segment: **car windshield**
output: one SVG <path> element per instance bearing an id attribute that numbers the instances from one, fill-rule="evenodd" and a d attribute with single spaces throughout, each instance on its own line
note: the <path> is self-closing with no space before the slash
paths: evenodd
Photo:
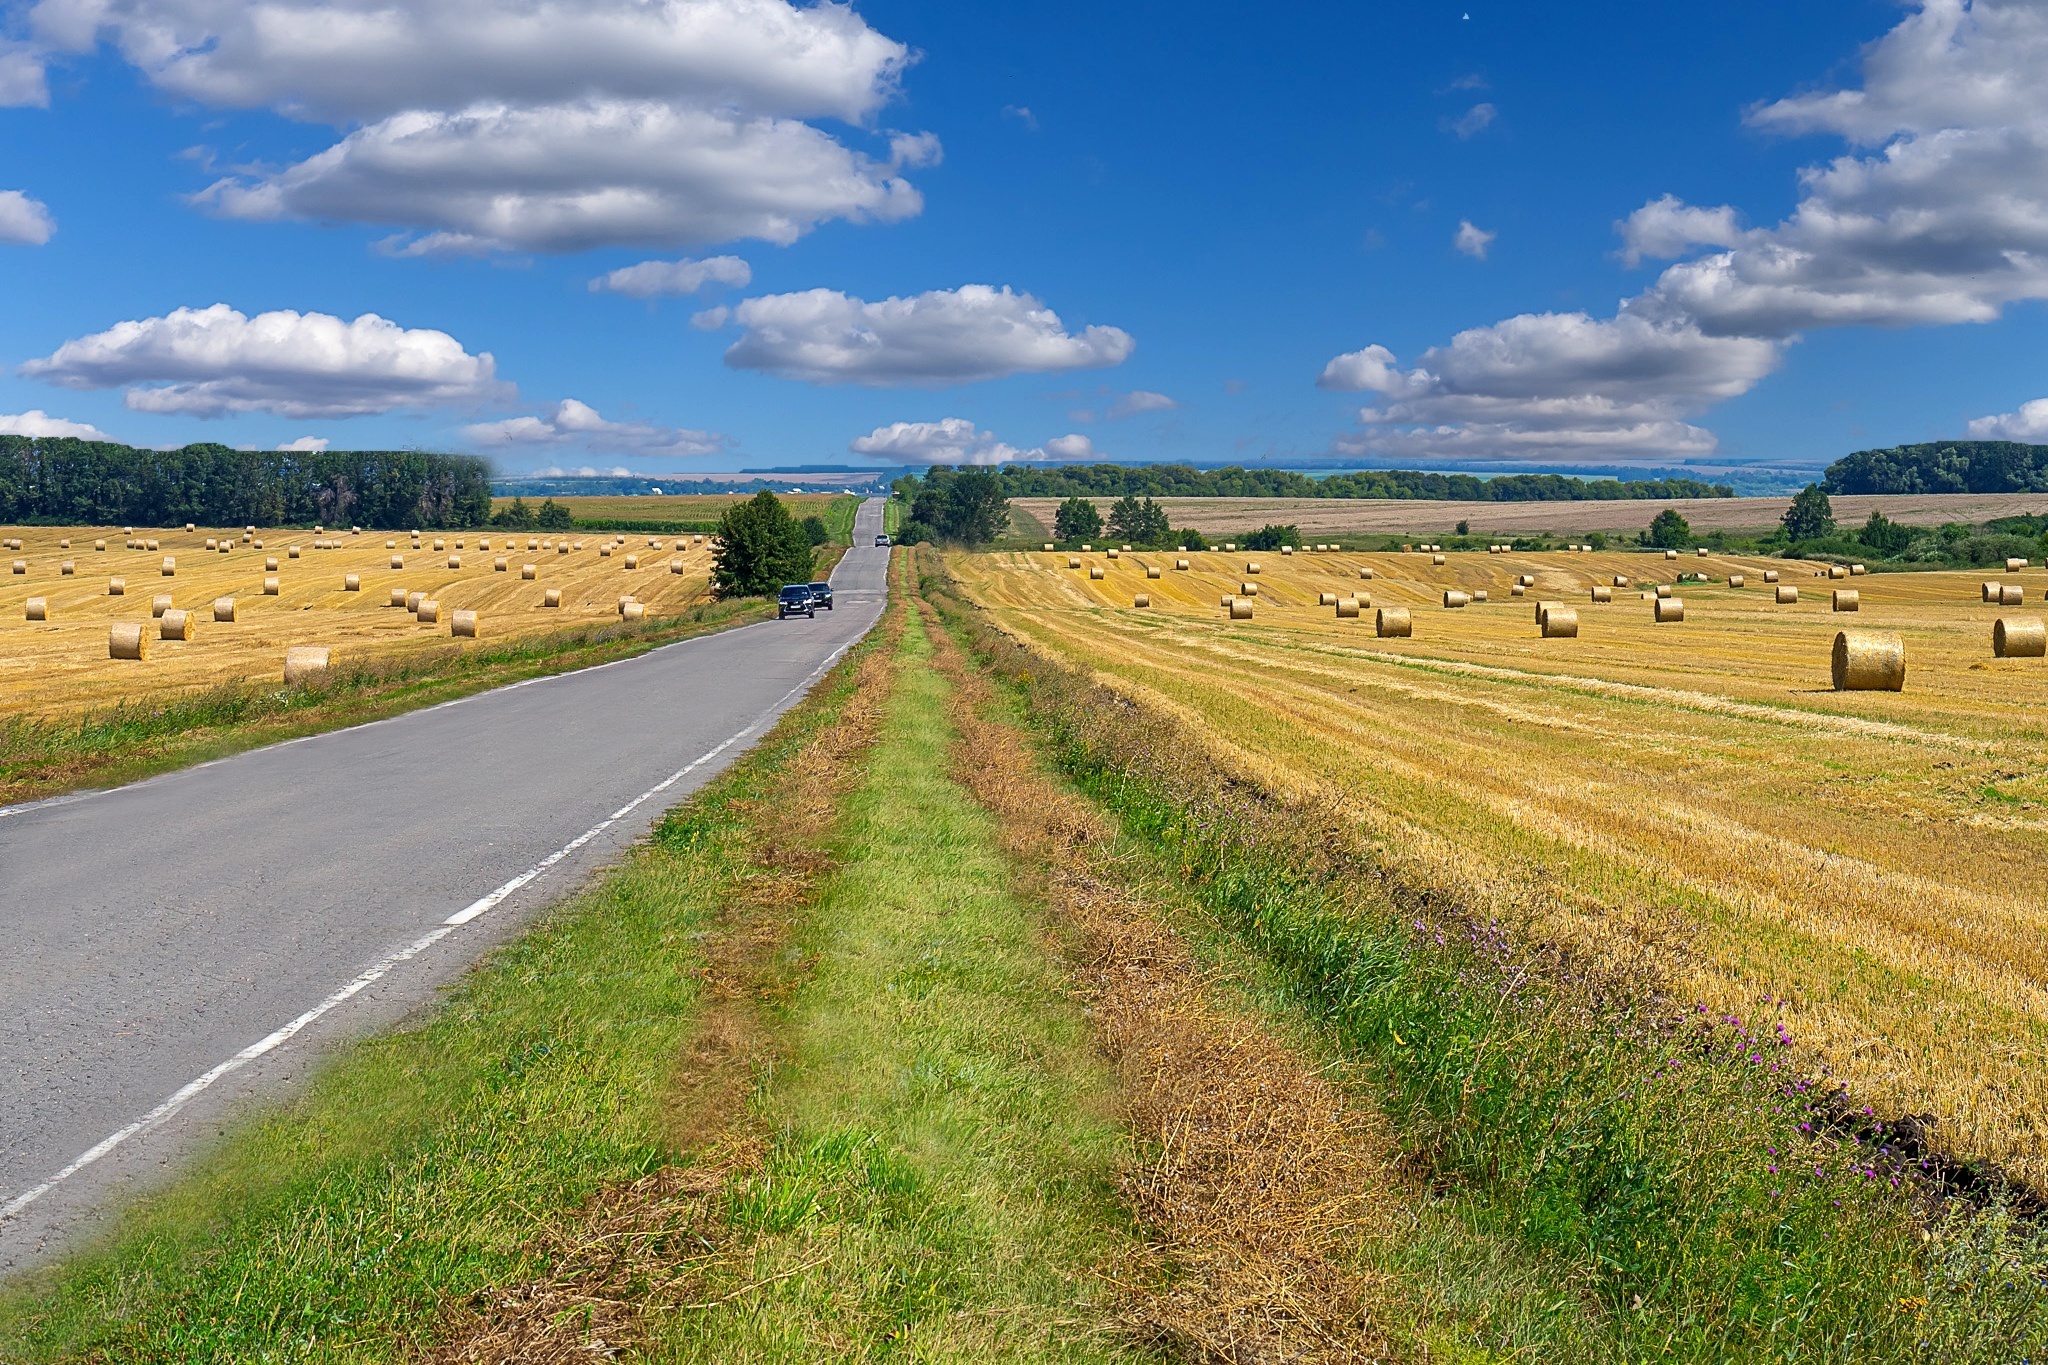
<path id="1" fill-rule="evenodd" d="M 830 584 L 826 582 L 816 582 L 809 585 L 811 591 L 830 591 Z"/>
<path id="2" fill-rule="evenodd" d="M 784 587 L 781 591 L 781 598 L 801 598 L 810 596 L 810 588 L 806 585 L 792 585 Z"/>

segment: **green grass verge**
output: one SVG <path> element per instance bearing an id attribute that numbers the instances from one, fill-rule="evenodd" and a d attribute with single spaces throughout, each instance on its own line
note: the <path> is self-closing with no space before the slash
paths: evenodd
<path id="1" fill-rule="evenodd" d="M 851 802 L 840 870 L 829 880 L 801 945 L 817 964 L 787 1009 L 792 1053 L 759 1100 L 773 1136 L 762 1170 L 730 1192 L 728 1221 L 754 1239 L 749 1260 L 697 1293 L 704 1300 L 762 1285 L 714 1311 L 678 1316 L 665 1331 L 674 1359 L 700 1361 L 859 1359 L 1092 1361 L 1140 1358 L 1115 1330 L 1096 1268 L 1131 1244 L 1111 1183 L 1125 1144 L 1111 1114 L 1110 1081 L 1092 1052 L 1086 1023 L 1044 947 L 1044 927 L 1010 891 L 1013 876 L 988 815 L 948 775 L 948 683 L 928 666 L 929 644 L 914 616 L 904 635 L 904 668 L 863 788 Z"/>
<path id="2" fill-rule="evenodd" d="M 661 1107 L 697 1000 L 701 938 L 744 870 L 748 821 L 791 754 L 843 707 L 862 645 L 758 747 L 698 795 L 626 864 L 471 971 L 450 999 L 416 1027 L 351 1046 L 321 1068 L 297 1101 L 253 1112 L 166 1190 L 140 1201 L 103 1243 L 11 1286 L 0 1298 L 0 1360 L 45 1361 L 83 1356 L 106 1362 L 405 1360 L 404 1339 L 427 1330 L 443 1300 L 535 1273 L 526 1249 L 534 1234 L 607 1183 L 631 1180 L 668 1161 Z"/>
<path id="3" fill-rule="evenodd" d="M 835 498 L 827 506 L 822 516 L 828 532 L 836 544 L 851 547 L 856 514 L 863 499 L 856 496 L 848 495 Z"/>
<path id="4" fill-rule="evenodd" d="M 522 636 L 473 648 L 455 646 L 394 659 L 343 659 L 325 682 L 288 687 L 240 683 L 141 701 L 51 722 L 19 715 L 0 723 L 0 805 L 32 800 L 88 786 L 112 786 L 289 738 L 360 724 L 524 679 L 568 671 L 636 655 L 661 645 L 769 618 L 771 606 L 757 598 L 696 604 L 681 614 L 636 625 L 607 624 Z"/>

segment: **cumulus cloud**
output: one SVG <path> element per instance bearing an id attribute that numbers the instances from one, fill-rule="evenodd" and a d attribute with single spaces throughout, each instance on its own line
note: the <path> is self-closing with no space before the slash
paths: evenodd
<path id="1" fill-rule="evenodd" d="M 1498 236 L 1497 232 L 1480 229 L 1468 220 L 1461 220 L 1453 239 L 1455 248 L 1461 253 L 1480 260 L 1486 259 L 1490 245 Z"/>
<path id="2" fill-rule="evenodd" d="M 326 451 L 329 447 L 329 438 L 308 436 L 303 436 L 275 447 L 278 451 L 291 452 L 307 452 L 316 453 Z"/>
<path id="3" fill-rule="evenodd" d="M 1978 418 L 1968 422 L 1968 436 L 1978 439 L 2000 439 L 2028 442 L 2048 441 L 2048 399 L 2036 399 L 2023 404 L 2013 412 Z"/>
<path id="4" fill-rule="evenodd" d="M 54 235 L 56 224 L 45 204 L 19 191 L 0 191 L 0 243 L 23 245 L 44 245 Z"/>
<path id="5" fill-rule="evenodd" d="M 1068 333 L 1057 314 L 1029 294 L 981 284 L 869 302 L 827 288 L 743 300 L 730 315 L 745 330 L 724 355 L 727 365 L 821 384 L 854 383 L 875 387 L 952 385 L 1023 373 L 1046 373 L 1120 365 L 1136 345 L 1128 333 L 1112 326 L 1088 326 L 1077 335 Z"/>
<path id="6" fill-rule="evenodd" d="M 1447 123 L 1447 128 L 1461 140 L 1468 140 L 1485 130 L 1497 118 L 1498 110 L 1492 103 L 1483 102 L 1474 105 L 1463 114 Z"/>
<path id="7" fill-rule="evenodd" d="M 1402 372 L 1382 347 L 1336 357 L 1324 370 L 1324 386 L 1372 389 L 1390 400 L 1361 414 L 1368 430 L 1347 440 L 1355 446 L 1408 455 L 1535 452 L 1593 457 L 1620 451 L 1658 459 L 1712 451 L 1712 435 L 1682 420 L 1761 381 L 1801 333 L 1818 327 L 1947 324 L 1996 319 L 2011 302 L 2048 298 L 2048 81 L 2048 7 L 2005 0 L 1927 0 L 1864 53 L 1861 88 L 1812 92 L 1757 107 L 1747 117 L 1760 130 L 1839 135 L 1853 150 L 1801 172 L 1798 205 L 1776 225 L 1744 229 L 1733 206 L 1697 207 L 1665 194 L 1619 222 L 1625 263 L 1715 249 L 1674 263 L 1608 321 L 1577 315 L 1529 315 L 1467 332 Z M 1979 420 L 1984 429 L 2019 430 L 2030 421 L 2026 410 Z M 1618 364 L 1636 376 L 1617 387 Z M 1512 356 L 1505 369 L 1477 362 Z"/>
<path id="8" fill-rule="evenodd" d="M 842 3 L 794 5 L 782 0 L 378 0 L 38 0 L 28 18 L 39 51 L 85 52 L 108 40 L 163 92 L 210 108 L 262 108 L 347 130 L 336 144 L 287 168 L 223 179 L 197 196 L 198 203 L 228 217 L 381 223 L 425 235 L 391 244 L 407 255 L 516 250 L 565 251 L 610 244 L 683 245 L 752 237 L 784 244 L 828 219 L 883 223 L 918 213 L 922 200 L 899 172 L 937 159 L 930 135 L 889 136 L 887 156 L 866 155 L 806 121 L 829 117 L 869 131 L 914 56 Z"/>
<path id="9" fill-rule="evenodd" d="M 46 107 L 48 103 L 47 83 L 42 60 L 35 52 L 27 48 L 0 42 L 0 107 Z"/>
<path id="10" fill-rule="evenodd" d="M 741 289 L 752 281 L 751 270 L 747 262 L 735 256 L 716 256 L 704 260 L 646 261 L 616 270 L 589 282 L 590 291 L 609 291 L 637 298 L 691 295 L 714 283 Z"/>
<path id="11" fill-rule="evenodd" d="M 1106 415 L 1113 420 L 1124 419 L 1150 412 L 1177 410 L 1181 405 L 1168 395 L 1151 391 L 1135 390 L 1119 396 L 1109 407 Z"/>
<path id="12" fill-rule="evenodd" d="M 1083 434 L 1068 434 L 1047 440 L 1043 454 L 1048 458 L 1074 462 L 1102 459 L 1101 453 L 1095 448 L 1091 439 Z"/>
<path id="13" fill-rule="evenodd" d="M 547 416 L 523 416 L 464 427 L 468 439 L 481 446 L 530 448 L 573 445 L 590 450 L 672 458 L 721 454 L 731 443 L 728 437 L 714 432 L 604 419 L 595 408 L 574 399 L 564 399 Z"/>
<path id="14" fill-rule="evenodd" d="M 0 435 L 42 438 L 72 438 L 101 441 L 111 440 L 106 434 L 92 425 L 54 417 L 39 409 L 32 409 L 20 414 L 0 414 Z"/>
<path id="15" fill-rule="evenodd" d="M 332 418 L 443 406 L 470 406 L 504 399 L 511 387 L 498 381 L 490 353 L 471 354 L 444 331 L 404 328 L 372 313 L 347 321 L 331 315 L 283 310 L 248 317 L 223 303 L 203 309 L 181 308 L 165 316 L 123 322 L 103 332 L 67 342 L 49 356 L 23 364 L 22 374 L 75 390 L 124 388 L 124 404 L 134 411 L 215 417 L 260 411 L 293 418 Z"/>
<path id="16" fill-rule="evenodd" d="M 934 422 L 895 422 L 849 442 L 849 450 L 874 458 L 915 465 L 987 466 L 1018 460 L 1064 459 L 1075 460 L 1099 458 L 1090 440 L 1085 435 L 1071 434 L 1050 439 L 1043 448 L 1020 449 L 999 440 L 992 432 L 978 429 L 969 418 L 947 418 Z"/>

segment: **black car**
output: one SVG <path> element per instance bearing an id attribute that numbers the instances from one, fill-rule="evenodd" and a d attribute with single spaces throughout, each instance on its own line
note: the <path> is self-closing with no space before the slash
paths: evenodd
<path id="1" fill-rule="evenodd" d="M 811 582 L 808 586 L 816 606 L 828 610 L 834 610 L 833 591 L 831 584 L 825 581 Z"/>
<path id="2" fill-rule="evenodd" d="M 811 586 L 807 584 L 788 584 L 780 590 L 778 602 L 778 620 L 798 614 L 811 618 L 815 617 L 816 605 Z"/>

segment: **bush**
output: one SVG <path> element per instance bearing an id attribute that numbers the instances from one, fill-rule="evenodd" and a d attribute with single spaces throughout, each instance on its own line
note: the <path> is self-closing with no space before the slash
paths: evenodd
<path id="1" fill-rule="evenodd" d="M 1300 545 L 1302 541 L 1297 527 L 1290 524 L 1269 524 L 1250 534 L 1240 543 L 1246 550 L 1265 551 L 1277 550 L 1284 545 Z"/>
<path id="2" fill-rule="evenodd" d="M 1828 494 L 1817 484 L 1810 484 L 1794 498 L 1781 520 L 1781 526 L 1788 538 L 1795 541 L 1822 538 L 1832 533 L 1836 527 Z"/>
<path id="3" fill-rule="evenodd" d="M 538 529 L 555 530 L 568 530 L 574 528 L 574 520 L 568 508 L 554 501 L 553 497 L 547 497 L 536 515 L 536 525 Z"/>
<path id="4" fill-rule="evenodd" d="M 1651 547 L 1667 549 L 1689 548 L 1693 542 L 1693 535 L 1687 520 L 1673 508 L 1666 508 L 1658 513 L 1642 536 L 1642 543 Z"/>
<path id="5" fill-rule="evenodd" d="M 815 515 L 803 517 L 800 524 L 808 542 L 813 547 L 820 547 L 830 542 L 830 534 L 822 517 Z"/>
<path id="6" fill-rule="evenodd" d="M 1007 529 L 1009 518 L 1008 502 L 997 474 L 984 468 L 955 471 L 945 466 L 934 466 L 916 485 L 909 522 L 928 528 L 930 540 L 971 547 L 988 543 Z"/>
<path id="7" fill-rule="evenodd" d="M 713 554 L 712 590 L 718 598 L 767 595 L 776 592 L 784 583 L 809 582 L 814 564 L 814 553 L 803 529 L 774 494 L 764 489 L 751 499 L 730 508 L 720 518 Z"/>
<path id="8" fill-rule="evenodd" d="M 1099 537 L 1103 529 L 1103 519 L 1091 500 L 1074 495 L 1064 500 L 1056 511 L 1054 527 L 1056 540 L 1072 542 L 1089 542 Z"/>

